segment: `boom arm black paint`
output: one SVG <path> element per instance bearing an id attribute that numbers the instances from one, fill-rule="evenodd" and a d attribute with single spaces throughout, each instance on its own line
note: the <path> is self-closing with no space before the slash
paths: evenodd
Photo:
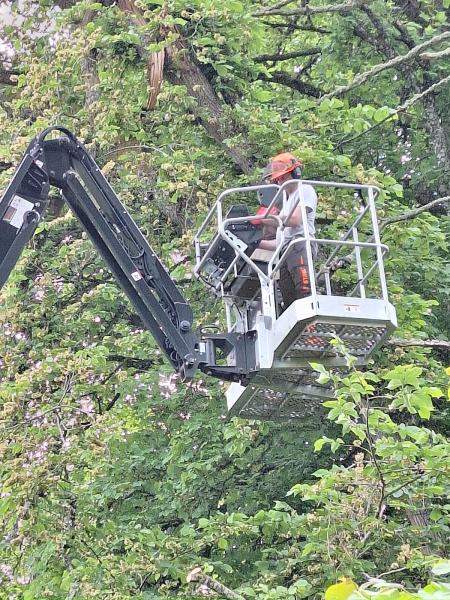
<path id="1" fill-rule="evenodd" d="M 227 333 L 214 335 L 199 335 L 192 330 L 193 316 L 192 310 L 155 253 L 103 175 L 100 169 L 81 143 L 66 128 L 54 127 L 45 130 L 31 142 L 12 180 L 0 202 L 0 288 L 5 283 L 26 245 L 46 211 L 50 186 L 57 187 L 108 265 L 117 282 L 124 291 L 146 327 L 152 334 L 176 371 L 189 380 L 198 368 L 212 376 L 231 381 L 244 381 L 255 369 L 254 332 L 242 334 Z M 54 129 L 64 134 L 56 139 L 45 139 Z M 232 354 L 233 360 L 230 366 L 222 357 Z"/>

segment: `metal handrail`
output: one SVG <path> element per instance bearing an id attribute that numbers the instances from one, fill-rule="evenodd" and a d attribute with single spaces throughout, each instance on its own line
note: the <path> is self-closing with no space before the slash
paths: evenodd
<path id="1" fill-rule="evenodd" d="M 312 295 L 316 294 L 315 283 L 320 274 L 329 273 L 329 268 L 341 248 L 346 246 L 352 248 L 355 256 L 358 281 L 351 294 L 359 287 L 361 297 L 365 297 L 364 285 L 378 266 L 383 299 L 387 300 L 387 291 L 382 258 L 388 253 L 388 247 L 380 242 L 379 232 L 374 201 L 380 191 L 378 187 L 371 185 L 321 181 L 315 180 L 290 180 L 279 186 L 271 184 L 231 188 L 222 192 L 208 214 L 194 238 L 197 263 L 194 269 L 195 274 L 199 273 L 212 253 L 213 243 L 201 257 L 200 237 L 211 223 L 212 218 L 216 215 L 218 230 L 217 235 L 228 243 L 234 250 L 235 256 L 228 268 L 222 273 L 216 288 L 222 286 L 240 258 L 246 262 L 259 278 L 261 283 L 272 286 L 275 277 L 285 260 L 289 249 L 300 243 L 306 243 Z M 308 227 L 304 226 L 304 236 L 294 238 L 285 244 L 284 230 L 290 217 L 299 204 L 302 214 L 302 222 L 307 224 L 307 216 L 303 192 L 303 184 L 318 187 L 359 190 L 367 191 L 368 203 L 361 212 L 340 240 L 335 240 L 310 236 Z M 226 233 L 226 228 L 232 224 L 248 222 L 256 219 L 271 219 L 277 222 L 277 246 L 268 264 L 268 275 L 266 275 L 242 249 L 236 246 Z M 224 199 L 232 194 L 252 192 L 275 187 L 276 193 L 264 214 L 223 219 L 222 208 Z M 294 181 L 298 182 L 299 197 L 288 215 L 281 217 L 270 214 L 270 210 L 277 205 L 285 193 L 287 188 Z M 316 274 L 314 270 L 312 256 L 312 243 L 335 246 L 335 248 Z M 373 234 L 368 241 L 360 241 L 357 228 L 361 221 L 370 212 Z M 375 261 L 364 275 L 360 254 L 361 249 L 373 249 L 376 254 Z M 348 240 L 351 235 L 354 240 Z M 278 261 L 282 251 L 284 253 Z"/>

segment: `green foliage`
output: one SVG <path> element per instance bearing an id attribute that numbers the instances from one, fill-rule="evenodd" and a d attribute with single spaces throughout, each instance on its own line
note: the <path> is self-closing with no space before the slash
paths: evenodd
<path id="1" fill-rule="evenodd" d="M 370 371 L 351 370 L 345 377 L 316 365 L 319 383 L 332 382 L 338 393 L 315 418 L 300 425 L 226 421 L 222 384 L 199 380 L 186 387 L 172 373 L 70 213 L 56 213 L 41 225 L 2 293 L 0 364 L 0 597 L 22 600 L 146 599 L 178 596 L 199 597 L 206 591 L 187 583 L 186 576 L 196 566 L 247 598 L 279 600 L 325 596 L 325 600 L 443 600 L 448 597 L 448 562 L 443 558 L 449 534 L 448 405 L 442 353 L 420 348 L 382 349 Z M 144 20 L 136 21 L 113 2 L 61 2 L 62 11 L 46 0 L 12 4 L 22 20 L 1 27 L 1 37 L 12 43 L 15 85 L 0 86 L 0 188 L 5 186 L 31 137 L 49 124 L 66 125 L 84 141 L 194 307 L 199 327 L 216 321 L 220 308 L 192 278 L 191 235 L 223 188 L 257 180 L 270 154 L 288 149 L 302 158 L 306 178 L 377 183 L 382 189 L 378 202 L 380 219 L 388 219 L 434 197 L 448 195 L 448 174 L 442 166 L 429 125 L 430 106 L 419 102 L 400 114 L 395 109 L 409 97 L 449 74 L 446 59 L 406 64 L 401 71 L 387 70 L 347 94 L 318 102 L 316 96 L 351 82 L 355 76 L 386 60 L 386 47 L 398 55 L 448 28 L 448 2 L 372 2 L 366 9 L 295 16 L 256 16 L 268 2 L 196 0 L 135 0 Z M 391 250 L 386 264 L 390 296 L 399 316 L 398 337 L 447 339 L 450 280 L 448 220 L 425 212 L 415 219 L 389 224 L 382 235 Z M 148 86 L 147 54 L 174 47 L 184 44 L 182 53 L 165 64 L 166 75 L 154 110 L 147 110 Z M 337 232 L 355 206 L 352 198 L 329 194 L 320 197 L 320 216 L 324 222 L 339 210 L 338 221 L 322 226 L 322 231 Z M 201 68 L 205 79 L 189 90 L 180 78 L 183 56 Z M 207 102 L 199 106 L 198 94 L 209 84 L 221 113 L 211 133 Z M 448 133 L 447 87 L 432 96 L 444 129 Z M 256 168 L 245 175 L 235 159 L 240 151 Z M 279 61 L 277 56 L 311 48 L 320 52 Z M 295 88 L 299 83 L 312 85 L 313 94 Z M 304 6 L 294 2 L 280 7 L 284 11 Z M 327 6 L 330 2 L 315 0 L 310 7 Z"/>

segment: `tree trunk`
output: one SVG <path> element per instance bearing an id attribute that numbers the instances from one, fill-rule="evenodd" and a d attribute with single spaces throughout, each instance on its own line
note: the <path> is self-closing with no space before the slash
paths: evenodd
<path id="1" fill-rule="evenodd" d="M 236 133 L 236 128 L 229 124 L 230 119 L 225 113 L 224 109 L 211 84 L 200 69 L 184 44 L 181 37 L 175 43 L 165 49 L 164 74 L 171 83 L 185 86 L 189 95 L 197 101 L 194 113 L 211 138 L 215 140 L 226 152 L 239 170 L 246 174 L 250 174 L 253 170 L 251 163 L 242 149 L 230 146 L 224 142 Z M 137 25 L 142 27 L 146 22 L 142 12 L 135 4 L 133 0 L 118 0 L 118 5 L 125 13 L 129 14 Z M 146 60 L 149 75 L 156 72 L 153 63 L 155 59 L 146 50 L 149 40 L 143 39 L 139 49 L 141 57 Z M 150 91 L 148 104 L 150 108 L 155 105 L 159 86 L 155 86 L 152 75 L 152 81 L 149 81 Z M 162 27 L 160 36 L 164 37 L 164 32 Z"/>
<path id="2" fill-rule="evenodd" d="M 230 146 L 224 142 L 229 137 L 236 134 L 236 128 L 231 124 L 212 86 L 199 67 L 189 55 L 187 50 L 179 40 L 172 46 L 166 50 L 167 61 L 166 76 L 171 83 L 185 86 L 189 95 L 196 99 L 194 113 L 209 135 L 213 139 L 225 150 L 239 170 L 246 174 L 250 174 L 253 170 L 252 164 L 247 157 L 245 152 L 240 148 Z"/>

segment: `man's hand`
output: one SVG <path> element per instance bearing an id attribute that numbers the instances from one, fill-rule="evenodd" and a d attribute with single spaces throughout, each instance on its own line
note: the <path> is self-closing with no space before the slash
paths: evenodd
<path id="1" fill-rule="evenodd" d="M 275 251 L 277 246 L 277 244 L 276 239 L 262 239 L 258 246 L 259 249 L 266 250 Z"/>

